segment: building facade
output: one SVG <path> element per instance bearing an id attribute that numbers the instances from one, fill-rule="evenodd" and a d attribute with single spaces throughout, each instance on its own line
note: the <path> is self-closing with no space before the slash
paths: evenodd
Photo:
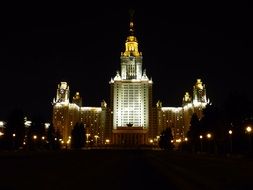
<path id="1" fill-rule="evenodd" d="M 121 72 L 117 71 L 116 76 L 110 81 L 111 93 L 111 107 L 113 111 L 113 135 L 112 142 L 118 144 L 146 144 L 148 140 L 148 130 L 151 124 L 150 118 L 152 109 L 152 80 L 150 80 L 146 74 L 146 71 L 142 69 L 142 53 L 138 49 L 138 42 L 136 37 L 134 34 L 134 24 L 131 19 L 129 29 L 129 34 L 126 40 L 125 45 L 125 51 L 121 53 L 120 62 L 121 60 Z"/>
<path id="2" fill-rule="evenodd" d="M 202 116 L 202 111 L 209 102 L 206 96 L 206 88 L 201 79 L 197 79 L 196 83 L 193 87 L 192 97 L 187 91 L 184 96 L 181 107 L 163 107 L 162 102 L 158 101 L 154 107 L 152 103 L 152 80 L 147 76 L 146 71 L 142 67 L 143 54 L 139 51 L 137 38 L 134 34 L 134 24 L 131 18 L 129 28 L 129 34 L 126 39 L 124 52 L 121 53 L 120 60 L 121 70 L 116 72 L 116 76 L 110 80 L 110 103 L 108 107 L 105 101 L 101 101 L 101 107 L 83 107 L 80 93 L 78 91 L 70 102 L 70 88 L 67 82 L 62 82 L 58 85 L 56 97 L 53 101 L 53 124 L 55 128 L 61 136 L 62 143 L 68 145 L 70 141 L 71 132 L 76 123 L 84 123 L 86 128 L 87 141 L 99 144 L 115 144 L 140 145 L 158 142 L 159 136 L 166 127 L 172 128 L 173 137 L 179 141 L 184 140 L 189 129 L 191 117 L 193 113 L 197 114 L 200 119 Z"/>
<path id="3" fill-rule="evenodd" d="M 201 79 L 198 79 L 193 87 L 193 96 L 192 98 L 188 91 L 185 94 L 182 101 L 182 106 L 180 107 L 163 107 L 161 101 L 158 101 L 156 105 L 156 109 L 154 112 L 155 115 L 156 113 L 155 122 L 157 134 L 160 134 L 166 127 L 170 127 L 172 129 L 172 133 L 173 137 L 177 142 L 181 142 L 187 138 L 187 133 L 189 129 L 190 125 L 191 118 L 193 114 L 195 112 L 200 120 L 203 116 L 203 113 L 202 115 L 203 110 L 209 102 L 206 95 L 206 89 L 205 84 L 202 83 Z M 154 137 L 153 135 L 154 140 L 158 140 Z"/>
<path id="4" fill-rule="evenodd" d="M 83 123 L 86 129 L 87 141 L 95 143 L 104 143 L 106 135 L 108 130 L 105 129 L 108 124 L 107 121 L 108 118 L 107 113 L 107 105 L 105 101 L 101 101 L 101 107 L 82 107 L 82 99 L 78 91 L 73 98 L 71 103 L 69 95 L 70 93 L 70 89 L 67 82 L 61 82 L 58 86 L 57 90 L 56 97 L 53 101 L 53 115 L 52 122 L 55 129 L 60 135 L 60 141 L 66 145 L 70 144 L 71 138 L 71 132 L 74 126 L 78 123 Z"/>

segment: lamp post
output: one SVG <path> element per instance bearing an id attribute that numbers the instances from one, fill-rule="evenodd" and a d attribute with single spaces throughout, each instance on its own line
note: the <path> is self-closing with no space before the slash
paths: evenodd
<path id="1" fill-rule="evenodd" d="M 4 122 L 2 121 L 0 121 L 0 137 L 4 135 Z"/>
<path id="2" fill-rule="evenodd" d="M 246 133 L 248 133 L 249 145 L 249 153 L 251 153 L 252 147 L 251 149 L 252 145 L 251 138 L 252 127 L 248 126 L 246 128 Z"/>
<path id="3" fill-rule="evenodd" d="M 209 142 L 209 151 L 211 154 L 211 140 L 212 136 L 211 133 L 207 133 L 207 135 L 206 136 Z"/>
<path id="4" fill-rule="evenodd" d="M 0 131 L 3 136 L 4 132 L 3 134 L 4 131 L 4 122 L 2 121 L 0 121 Z"/>
<path id="5" fill-rule="evenodd" d="M 105 142 L 105 144 L 110 144 L 110 139 L 106 139 Z"/>
<path id="6" fill-rule="evenodd" d="M 13 149 L 15 149 L 15 140 L 16 134 L 14 133 L 12 134 L 13 138 Z"/>
<path id="7" fill-rule="evenodd" d="M 37 135 L 33 135 L 34 142 L 37 138 Z"/>
<path id="8" fill-rule="evenodd" d="M 86 141 L 87 145 L 89 142 L 89 138 L 90 134 L 88 133 L 86 133 Z"/>
<path id="9" fill-rule="evenodd" d="M 97 135 L 93 136 L 95 137 L 95 143 L 97 146 L 97 139 L 100 137 Z"/>
<path id="10" fill-rule="evenodd" d="M 229 130 L 228 133 L 229 133 L 230 145 L 230 153 L 232 153 L 232 132 L 233 134 L 232 130 Z"/>
<path id="11" fill-rule="evenodd" d="M 203 146 L 202 142 L 203 136 L 201 135 L 199 136 L 200 140 L 200 152 L 204 151 L 203 150 Z"/>

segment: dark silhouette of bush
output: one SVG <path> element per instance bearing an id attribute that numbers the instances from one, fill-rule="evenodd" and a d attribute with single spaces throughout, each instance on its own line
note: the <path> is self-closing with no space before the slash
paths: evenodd
<path id="1" fill-rule="evenodd" d="M 86 138 L 84 137 L 86 136 L 85 132 L 85 128 L 83 124 L 84 123 L 76 123 L 76 124 L 73 129 L 71 133 L 71 148 L 78 149 L 84 147 L 85 145 Z"/>
<path id="2" fill-rule="evenodd" d="M 173 139 L 171 128 L 167 128 L 163 130 L 160 136 L 159 141 L 159 146 L 161 149 L 168 150 L 172 150 L 174 148 L 174 144 L 171 142 Z"/>

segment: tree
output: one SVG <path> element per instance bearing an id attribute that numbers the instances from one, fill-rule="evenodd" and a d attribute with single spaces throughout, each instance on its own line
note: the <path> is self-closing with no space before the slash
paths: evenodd
<path id="1" fill-rule="evenodd" d="M 159 142 L 159 146 L 161 149 L 168 150 L 172 150 L 174 147 L 173 143 L 170 142 L 173 140 L 172 132 L 170 127 L 167 127 L 167 128 L 163 130 L 160 136 Z"/>
<path id="2" fill-rule="evenodd" d="M 48 146 L 47 148 L 51 150 L 56 150 L 60 149 L 60 143 L 59 139 L 62 138 L 59 132 L 60 131 L 55 131 L 55 129 L 53 125 L 51 123 L 49 127 L 47 130 L 47 134 L 46 137 L 47 135 Z"/>
<path id="3" fill-rule="evenodd" d="M 246 143 L 248 139 L 246 138 L 245 129 L 246 126 L 253 123 L 253 103 L 251 97 L 246 93 L 235 91 L 233 91 L 228 95 L 223 105 L 223 110 L 226 126 L 233 131 L 233 152 L 236 152 L 241 153 L 246 151 L 247 150 Z"/>
<path id="4" fill-rule="evenodd" d="M 187 132 L 187 136 L 189 140 L 190 145 L 191 143 L 192 151 L 195 152 L 196 148 L 198 145 L 200 139 L 199 139 L 201 132 L 201 127 L 199 119 L 196 113 L 193 113 L 192 117 L 191 118 L 189 131 Z"/>
<path id="5" fill-rule="evenodd" d="M 73 129 L 71 135 L 71 147 L 74 148 L 78 148 L 76 149 L 84 147 L 86 139 L 85 136 L 86 136 L 85 133 L 85 129 L 83 123 L 76 123 L 76 124 Z"/>
<path id="6" fill-rule="evenodd" d="M 251 99 L 241 92 L 231 92 L 226 99 L 223 106 L 224 108 L 224 112 L 226 121 L 233 124 L 233 126 L 237 127 L 241 127 L 242 123 L 247 120 L 249 120 L 252 118 L 253 108 L 253 104 L 251 100 Z"/>
<path id="7" fill-rule="evenodd" d="M 27 146 L 31 149 L 38 149 L 45 148 L 46 140 L 46 132 L 44 123 L 42 117 L 38 114 L 36 114 L 32 116 L 32 123 L 30 127 L 28 128 L 27 135 Z M 43 137 L 45 138 L 42 138 Z"/>
<path id="8" fill-rule="evenodd" d="M 10 114 L 8 117 L 7 122 L 7 126 L 5 132 L 5 139 L 7 148 L 16 149 L 23 146 L 24 139 L 25 135 L 24 114 L 23 110 L 19 109 L 14 109 Z"/>
<path id="9" fill-rule="evenodd" d="M 207 105 L 205 109 L 203 111 L 203 115 L 204 115 L 201 120 L 201 125 L 205 134 L 210 133 L 212 134 L 212 138 L 208 140 L 210 141 L 211 140 L 212 144 L 212 148 L 215 153 L 218 153 L 219 150 L 222 154 L 223 153 L 225 148 L 224 146 L 226 138 L 227 133 L 228 135 L 228 129 L 226 132 L 226 128 L 225 126 L 223 117 L 221 112 L 219 108 L 213 105 Z M 210 150 L 211 152 L 211 148 L 210 146 Z M 211 144 L 210 142 L 208 143 Z"/>

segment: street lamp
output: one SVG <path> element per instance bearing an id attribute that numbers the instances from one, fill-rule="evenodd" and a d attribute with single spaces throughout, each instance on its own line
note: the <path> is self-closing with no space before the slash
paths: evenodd
<path id="1" fill-rule="evenodd" d="M 246 133 L 248 133 L 249 143 L 249 151 L 251 154 L 252 147 L 251 149 L 252 144 L 251 146 L 252 143 L 251 141 L 251 137 L 252 127 L 251 126 L 247 126 L 246 129 Z"/>
<path id="2" fill-rule="evenodd" d="M 4 122 L 2 121 L 0 121 L 0 127 L 3 127 L 4 126 Z"/>
<path id="3" fill-rule="evenodd" d="M 232 132 L 233 134 L 232 130 L 229 130 L 228 133 L 229 133 L 230 145 L 230 153 L 232 153 Z"/>
<path id="4" fill-rule="evenodd" d="M 110 139 L 106 139 L 105 142 L 105 144 L 110 144 Z"/>
<path id="5" fill-rule="evenodd" d="M 13 140 L 13 147 L 15 150 L 15 140 L 16 134 L 14 133 L 12 134 Z"/>
<path id="6" fill-rule="evenodd" d="M 211 133 L 207 133 L 207 135 L 206 136 L 209 142 L 209 150 L 211 154 L 211 140 L 212 136 Z"/>
<path id="7" fill-rule="evenodd" d="M 3 135 L 4 129 L 4 122 L 2 121 L 0 121 L 0 131 Z"/>
<path id="8" fill-rule="evenodd" d="M 204 151 L 203 150 L 203 145 L 202 141 L 203 137 L 202 135 L 199 136 L 200 140 L 200 152 Z"/>
<path id="9" fill-rule="evenodd" d="M 97 146 L 97 139 L 100 137 L 97 135 L 93 136 L 95 137 L 95 142 Z"/>
<path id="10" fill-rule="evenodd" d="M 249 134 L 252 130 L 252 129 L 249 125 L 247 128 L 246 126 L 246 130 Z"/>
<path id="11" fill-rule="evenodd" d="M 90 134 L 88 132 L 86 135 L 87 140 L 86 138 L 86 143 L 89 143 L 89 138 Z"/>

